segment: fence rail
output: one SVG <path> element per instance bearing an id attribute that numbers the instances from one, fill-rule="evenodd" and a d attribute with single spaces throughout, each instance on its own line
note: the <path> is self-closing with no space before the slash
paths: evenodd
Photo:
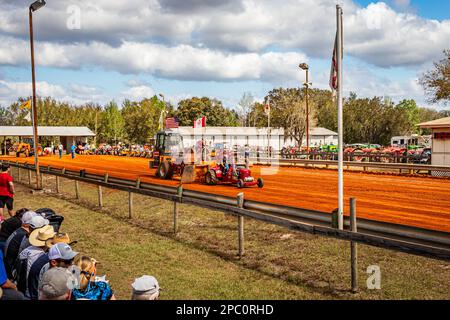
<path id="1" fill-rule="evenodd" d="M 388 170 L 399 170 L 400 173 L 406 171 L 409 173 L 417 173 L 426 172 L 427 174 L 440 173 L 450 174 L 450 166 L 438 166 L 418 164 L 394 163 L 361 162 L 348 161 L 344 161 L 344 165 L 348 168 L 363 168 L 366 172 L 368 168 L 372 168 Z M 257 164 L 285 165 L 300 166 L 298 165 L 309 166 L 307 165 L 316 166 L 323 166 L 327 167 L 339 165 L 337 160 L 320 160 L 298 159 L 287 159 L 267 158 L 263 158 L 250 158 L 250 160 Z"/>
<path id="2" fill-rule="evenodd" d="M 109 177 L 107 173 L 103 176 L 86 173 L 85 170 L 75 171 L 48 167 L 40 167 L 41 174 L 51 175 L 60 178 L 64 178 L 97 186 L 150 196 L 170 201 L 195 205 L 232 214 L 241 217 L 246 217 L 285 227 L 292 230 L 350 241 L 392 250 L 443 260 L 450 261 L 450 233 L 388 223 L 357 218 L 358 232 L 350 231 L 350 217 L 344 217 L 345 230 L 339 230 L 331 227 L 331 214 L 329 213 L 253 201 L 245 200 L 241 203 L 235 198 L 189 190 L 181 190 L 176 187 L 165 186 L 142 182 L 138 179 L 135 181 Z M 9 164 L 17 170 L 27 170 L 31 173 L 35 169 L 34 165 L 16 163 L 8 161 L 1 161 Z"/>

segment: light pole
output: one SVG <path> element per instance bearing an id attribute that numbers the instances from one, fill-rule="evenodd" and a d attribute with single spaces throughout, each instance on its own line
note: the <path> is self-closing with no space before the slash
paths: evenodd
<path id="1" fill-rule="evenodd" d="M 268 118 L 267 138 L 267 142 L 268 146 L 267 151 L 267 159 L 271 158 L 270 157 L 270 140 L 271 136 L 270 111 L 271 111 L 270 102 L 271 102 L 270 97 L 265 99 L 265 104 L 264 108 Z"/>
<path id="2" fill-rule="evenodd" d="M 309 121 L 309 98 L 308 91 L 310 83 L 309 82 L 309 68 L 308 64 L 304 63 L 299 64 L 299 68 L 306 71 L 306 80 L 304 84 L 305 88 L 305 92 L 306 112 L 306 139 L 307 151 L 309 154 L 310 149 L 309 148 Z"/>
<path id="3" fill-rule="evenodd" d="M 30 36 L 31 59 L 32 77 L 32 88 L 33 94 L 32 109 L 33 116 L 32 120 L 33 124 L 33 145 L 35 157 L 36 177 L 36 189 L 39 190 L 41 189 L 40 178 L 39 166 L 38 153 L 38 133 L 37 126 L 38 128 L 37 119 L 36 92 L 35 75 L 34 52 L 33 29 L 33 25 L 32 16 L 33 12 L 44 6 L 47 3 L 43 0 L 38 0 L 31 4 L 29 8 L 29 14 Z"/>

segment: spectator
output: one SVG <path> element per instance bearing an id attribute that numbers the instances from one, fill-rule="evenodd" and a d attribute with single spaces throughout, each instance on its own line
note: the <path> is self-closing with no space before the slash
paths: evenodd
<path id="1" fill-rule="evenodd" d="M 8 279 L 4 265 L 3 260 L 3 254 L 0 253 L 0 289 L 1 293 L 0 296 L 0 300 L 24 300 L 24 297 L 22 293 L 18 291 L 16 285 Z"/>
<path id="2" fill-rule="evenodd" d="M 97 273 L 96 267 L 97 261 L 94 259 L 86 256 L 82 256 L 77 264 L 80 269 L 80 289 L 72 289 L 72 300 L 82 300 L 80 299 L 88 300 L 116 300 L 113 292 L 110 286 L 107 282 L 103 281 L 94 281 Z"/>
<path id="3" fill-rule="evenodd" d="M 76 147 L 74 142 L 71 147 L 71 154 L 73 160 L 75 157 L 75 155 Z"/>
<path id="4" fill-rule="evenodd" d="M 39 286 L 39 300 L 69 300 L 71 291 L 68 285 L 70 282 L 71 274 L 66 268 L 56 267 L 47 271 L 43 276 L 42 281 Z"/>
<path id="5" fill-rule="evenodd" d="M 29 209 L 23 208 L 18 210 L 17 210 L 14 216 L 4 221 L 1 226 L 0 231 L 0 253 L 1 251 L 4 255 L 5 253 L 4 249 L 5 249 L 7 239 L 8 239 L 11 234 L 22 226 L 22 217 L 25 212 L 29 211 Z"/>
<path id="6" fill-rule="evenodd" d="M 70 240 L 68 234 L 58 234 L 52 239 L 48 240 L 46 244 L 49 248 L 48 255 L 49 263 L 45 264 L 40 270 L 39 279 L 38 283 L 41 284 L 44 274 L 50 269 L 57 267 L 68 268 L 73 265 L 73 261 L 78 252 L 73 251 L 69 244 Z"/>
<path id="7" fill-rule="evenodd" d="M 63 149 L 63 145 L 60 143 L 58 147 L 59 157 L 61 159 L 62 159 Z"/>
<path id="8" fill-rule="evenodd" d="M 158 282 L 156 278 L 152 276 L 145 275 L 141 277 L 136 279 L 135 280 L 132 285 L 132 293 L 131 300 L 158 300 L 160 293 L 160 288 Z"/>
<path id="9" fill-rule="evenodd" d="M 0 223 L 2 223 L 4 219 L 3 212 L 5 206 L 6 206 L 11 217 L 14 215 L 13 208 L 14 187 L 13 180 L 12 176 L 9 174 L 10 166 L 6 164 L 2 164 L 1 168 L 0 177 Z"/>
<path id="10" fill-rule="evenodd" d="M 29 234 L 35 229 L 41 228 L 49 223 L 49 221 L 39 216 L 34 211 L 28 211 L 23 214 L 22 219 L 22 226 L 10 235 L 6 242 L 5 249 L 5 265 L 7 272 L 9 278 L 14 279 L 13 273 L 12 272 L 15 267 L 16 260 L 21 252 L 24 248 L 29 246 L 28 239 Z"/>
<path id="11" fill-rule="evenodd" d="M 51 225 L 47 225 L 35 230 L 30 234 L 29 239 L 31 246 L 23 250 L 19 257 L 22 271 L 26 266 L 26 283 L 25 296 L 30 299 L 37 300 L 38 296 L 38 286 L 40 273 L 43 267 L 50 261 L 48 256 L 46 253 L 49 249 L 46 244 L 48 240 L 53 238 L 56 233 Z M 19 279 L 23 282 L 23 279 Z"/>

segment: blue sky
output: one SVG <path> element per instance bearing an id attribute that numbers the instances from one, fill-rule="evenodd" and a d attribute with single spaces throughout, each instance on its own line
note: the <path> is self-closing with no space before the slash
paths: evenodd
<path id="1" fill-rule="evenodd" d="M 443 0 L 415 0 L 403 1 L 409 5 L 396 5 L 395 1 L 385 1 L 388 3 L 399 11 L 408 11 L 413 12 L 425 18 L 430 19 L 442 20 L 449 19 L 450 6 L 450 2 Z M 362 6 L 366 6 L 371 3 L 375 3 L 377 1 L 361 0 L 355 1 Z"/>
<path id="2" fill-rule="evenodd" d="M 324 89 L 328 87 L 330 62 L 335 30 L 335 0 L 286 0 L 280 5 L 268 0 L 210 0 L 207 5 L 199 0 L 130 0 L 126 2 L 112 2 L 105 0 L 48 0 L 47 5 L 34 14 L 36 47 L 38 94 L 77 104 L 92 102 L 104 104 L 111 100 L 121 103 L 125 98 L 137 100 L 162 92 L 174 105 L 181 99 L 194 96 L 207 96 L 221 99 L 227 107 L 235 108 L 244 92 L 249 92 L 259 101 L 273 88 L 299 86 L 304 80 L 304 73 L 297 68 L 299 62 L 309 62 L 313 86 Z M 341 0 L 344 10 L 345 36 L 344 85 L 345 93 L 356 92 L 361 96 L 391 96 L 395 102 L 407 98 L 415 98 L 420 105 L 443 109 L 442 105 L 429 105 L 417 80 L 423 72 L 432 67 L 432 62 L 442 58 L 442 52 L 450 42 L 449 2 L 441 1 L 389 0 L 385 2 Z M 26 9 L 29 1 L 19 0 L 12 2 L 0 0 L 0 19 L 5 22 L 0 25 L 0 104 L 5 105 L 31 94 L 29 51 Z"/>

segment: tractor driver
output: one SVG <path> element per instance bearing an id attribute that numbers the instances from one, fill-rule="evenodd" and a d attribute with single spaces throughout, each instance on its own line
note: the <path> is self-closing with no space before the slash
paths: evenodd
<path id="1" fill-rule="evenodd" d="M 227 163 L 227 159 L 225 155 L 223 157 L 223 170 L 222 170 L 224 175 L 226 175 L 229 169 L 229 164 Z"/>

